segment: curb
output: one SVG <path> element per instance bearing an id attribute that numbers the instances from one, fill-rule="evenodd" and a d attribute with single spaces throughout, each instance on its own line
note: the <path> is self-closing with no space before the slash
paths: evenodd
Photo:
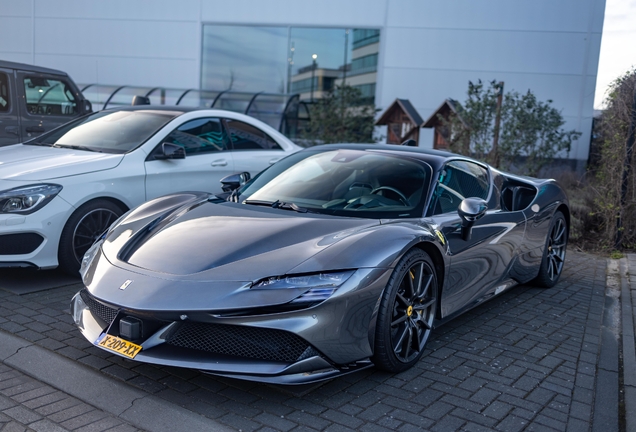
<path id="1" fill-rule="evenodd" d="M 171 432 L 176 430 L 199 431 L 229 431 L 229 428 L 214 421 L 122 382 L 111 378 L 63 356 L 36 345 L 22 338 L 0 330 L 0 361 L 5 364 L 55 388 L 142 429 L 160 432 Z"/>
<path id="2" fill-rule="evenodd" d="M 600 344 L 597 362 L 595 390 L 593 410 L 592 432 L 618 431 L 620 422 L 619 402 L 620 380 L 620 367 L 619 360 L 621 331 L 620 327 L 621 317 L 620 299 L 621 293 L 621 279 L 619 261 L 608 259 L 607 263 L 603 310 L 601 318 L 600 337 Z"/>
<path id="3" fill-rule="evenodd" d="M 621 307 L 623 370 L 624 399 L 625 403 L 625 426 L 627 431 L 632 431 L 636 430 L 636 346 L 634 320 L 634 315 L 636 311 L 636 254 L 628 254 L 627 257 L 620 260 L 621 291 Z"/>

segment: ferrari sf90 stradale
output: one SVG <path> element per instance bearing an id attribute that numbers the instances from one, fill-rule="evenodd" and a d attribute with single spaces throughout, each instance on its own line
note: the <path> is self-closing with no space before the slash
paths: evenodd
<path id="1" fill-rule="evenodd" d="M 555 181 L 510 175 L 463 156 L 408 147 L 381 145 L 331 145 L 309 148 L 285 158 L 243 185 L 246 176 L 236 175 L 225 180 L 226 190 L 235 189 L 226 198 L 201 192 L 184 192 L 153 199 L 122 216 L 86 253 L 80 270 L 86 287 L 73 298 L 71 310 L 75 321 L 84 336 L 98 347 L 141 362 L 192 368 L 219 375 L 277 383 L 306 383 L 373 366 L 390 371 L 403 371 L 419 361 L 433 328 L 522 282 L 550 288 L 558 282 L 564 263 L 569 224 L 568 197 Z"/>

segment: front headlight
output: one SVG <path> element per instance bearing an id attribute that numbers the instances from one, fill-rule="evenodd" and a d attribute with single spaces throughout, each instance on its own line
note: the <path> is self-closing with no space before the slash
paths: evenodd
<path id="1" fill-rule="evenodd" d="M 0 191 L 0 213 L 19 214 L 29 214 L 34 212 L 46 205 L 49 202 L 62 190 L 62 186 L 54 184 L 41 184 L 39 185 L 31 185 L 3 191 Z"/>
<path id="2" fill-rule="evenodd" d="M 320 273 L 307 275 L 275 277 L 265 279 L 258 282 L 251 287 L 253 289 L 275 289 L 306 288 L 305 292 L 291 302 L 294 303 L 316 303 L 324 301 L 328 298 L 343 284 L 354 274 L 355 270 L 349 270 L 345 271 Z"/>

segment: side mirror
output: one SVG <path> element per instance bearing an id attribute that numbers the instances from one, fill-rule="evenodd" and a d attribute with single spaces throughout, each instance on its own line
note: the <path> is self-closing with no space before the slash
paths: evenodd
<path id="1" fill-rule="evenodd" d="M 225 177 L 220 180 L 222 187 L 223 192 L 231 192 L 237 189 L 246 183 L 252 178 L 249 172 L 243 172 L 241 173 L 233 174 Z"/>
<path id="2" fill-rule="evenodd" d="M 149 98 L 145 96 L 135 95 L 132 99 L 132 104 L 133 106 L 138 105 L 150 105 L 150 100 Z"/>
<path id="3" fill-rule="evenodd" d="M 83 103 L 83 113 L 91 113 L 92 111 L 92 103 L 88 100 L 84 100 Z"/>
<path id="4" fill-rule="evenodd" d="M 178 145 L 166 142 L 164 142 L 161 147 L 162 152 L 157 152 L 154 158 L 157 159 L 185 159 L 186 156 L 184 148 Z"/>
<path id="5" fill-rule="evenodd" d="M 460 204 L 457 211 L 462 221 L 461 229 L 462 239 L 466 241 L 470 240 L 472 227 L 477 220 L 484 216 L 487 210 L 487 202 L 480 198 L 465 198 Z"/>

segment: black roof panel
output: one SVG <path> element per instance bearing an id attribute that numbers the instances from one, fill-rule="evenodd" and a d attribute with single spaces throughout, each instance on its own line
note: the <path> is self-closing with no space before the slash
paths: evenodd
<path id="1" fill-rule="evenodd" d="M 0 68 L 9 69 L 13 69 L 30 72 L 51 74 L 58 75 L 68 76 L 69 75 L 65 72 L 58 70 L 27 64 L 0 60 Z"/>

